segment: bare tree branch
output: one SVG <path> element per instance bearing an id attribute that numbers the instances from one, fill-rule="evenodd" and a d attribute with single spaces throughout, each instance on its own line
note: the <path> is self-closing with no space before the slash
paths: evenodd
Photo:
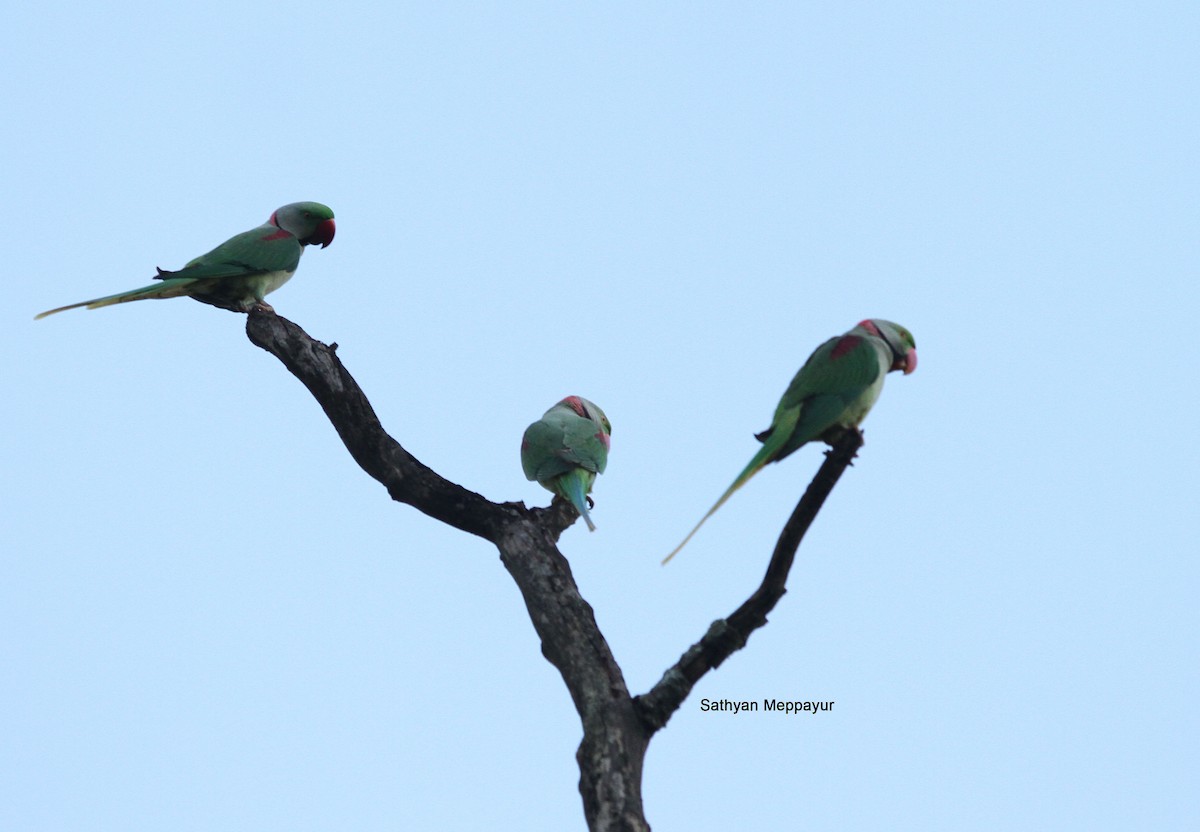
<path id="1" fill-rule="evenodd" d="M 351 455 L 364 471 L 386 487 L 390 496 L 454 527 L 493 541 L 516 506 L 493 504 L 481 496 L 446 480 L 418 461 L 385 431 L 368 400 L 336 354 L 336 345 L 327 345 L 313 339 L 294 323 L 273 313 L 256 310 L 248 314 L 247 335 L 253 343 L 274 355 L 306 386 L 323 409 Z"/>
<path id="2" fill-rule="evenodd" d="M 563 530 L 579 519 L 571 505 L 556 498 L 549 508 L 526 508 L 523 503 L 496 503 L 447 480 L 418 461 L 385 431 L 366 397 L 336 355 L 336 345 L 326 345 L 309 337 L 299 326 L 270 312 L 257 310 L 248 314 L 247 335 L 253 343 L 274 355 L 312 392 L 358 465 L 386 488 L 390 496 L 454 527 L 492 541 L 522 595 L 545 656 L 561 673 L 581 720 L 584 734 L 577 753 L 582 800 L 590 831 L 643 832 L 649 829 L 643 810 L 641 787 L 644 758 L 651 736 L 664 726 L 702 676 L 743 646 L 785 592 L 785 583 L 798 546 L 824 501 L 862 444 L 861 433 L 849 431 L 839 438 L 785 526 L 760 588 L 728 618 L 716 621 L 647 694 L 633 699 L 590 606 L 579 592 L 568 563 L 555 544 Z"/>
<path id="3" fill-rule="evenodd" d="M 688 649 L 649 692 L 636 698 L 636 708 L 651 734 L 662 728 L 688 695 L 696 683 L 710 670 L 716 668 L 734 652 L 745 646 L 751 633 L 767 623 L 767 616 L 786 592 L 786 582 L 799 544 L 843 472 L 852 462 L 863 442 L 861 433 L 857 429 L 844 431 L 835 443 L 787 522 L 778 541 L 762 582 L 752 595 L 728 617 L 714 621 L 700 641 Z"/>
<path id="4" fill-rule="evenodd" d="M 556 499 L 548 509 L 528 509 L 521 503 L 494 503 L 439 476 L 417 460 L 384 431 L 367 398 L 336 355 L 336 347 L 313 340 L 299 326 L 270 312 L 257 311 L 249 313 L 246 332 L 252 342 L 276 356 L 314 395 L 359 466 L 386 487 L 390 496 L 450 525 L 492 541 L 499 549 L 501 560 L 520 589 L 533 624 L 541 640 L 543 655 L 559 670 L 580 715 L 584 734 L 577 756 L 581 773 L 580 788 L 589 829 L 637 832 L 650 829 L 644 818 L 641 795 L 642 765 L 648 741 L 618 665 L 596 623 L 592 609 L 581 596 L 567 562 L 555 545 L 559 534 L 578 518 L 570 504 Z"/>

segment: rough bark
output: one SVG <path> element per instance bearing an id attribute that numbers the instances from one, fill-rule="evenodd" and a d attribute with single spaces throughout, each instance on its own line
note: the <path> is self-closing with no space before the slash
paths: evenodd
<path id="1" fill-rule="evenodd" d="M 704 636 L 684 653 L 651 690 L 634 700 L 639 714 L 651 731 L 659 730 L 679 707 L 697 682 L 710 670 L 716 668 L 734 652 L 745 646 L 752 632 L 767 623 L 767 616 L 786 592 L 786 583 L 799 544 L 841 475 L 851 464 L 863 442 L 861 431 L 848 429 L 839 436 L 787 522 L 775 548 L 762 582 L 752 595 L 726 618 L 714 621 Z"/>
<path id="2" fill-rule="evenodd" d="M 649 829 L 643 810 L 641 786 L 644 757 L 652 735 L 663 727 L 701 677 L 742 647 L 786 591 L 785 584 L 798 544 L 842 472 L 863 442 L 858 431 L 848 431 L 839 439 L 785 527 L 760 588 L 728 618 L 717 620 L 646 695 L 632 697 L 590 607 L 577 588 L 568 562 L 555 545 L 563 530 L 578 519 L 574 509 L 557 498 L 548 509 L 528 508 L 522 503 L 496 503 L 445 479 L 416 459 L 385 431 L 365 395 L 336 355 L 336 347 L 312 339 L 297 325 L 268 311 L 256 310 L 248 314 L 247 335 L 253 343 L 274 355 L 311 391 L 358 465 L 387 489 L 389 496 L 451 526 L 492 541 L 521 593 L 547 660 L 558 669 L 580 716 L 584 734 L 577 753 L 581 794 L 588 828 L 594 832 L 636 832 Z"/>

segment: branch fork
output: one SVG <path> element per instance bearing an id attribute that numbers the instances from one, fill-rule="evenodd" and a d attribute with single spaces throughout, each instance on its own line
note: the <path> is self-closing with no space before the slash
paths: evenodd
<path id="1" fill-rule="evenodd" d="M 786 592 L 786 582 L 799 544 L 831 491 L 864 442 L 858 429 L 831 438 L 832 447 L 783 529 L 759 588 L 728 617 L 717 619 L 647 693 L 632 697 L 616 661 L 572 575 L 569 563 L 556 546 L 561 533 L 578 518 L 566 502 L 554 500 L 548 508 L 528 508 L 521 502 L 496 503 L 447 480 L 417 460 L 385 431 L 364 393 L 336 355 L 337 343 L 326 345 L 308 336 L 299 326 L 268 309 L 253 309 L 247 315 L 247 334 L 251 342 L 275 356 L 309 389 L 358 465 L 387 489 L 389 496 L 451 526 L 491 541 L 522 595 L 545 657 L 560 671 L 583 725 L 583 737 L 576 756 L 581 774 L 579 786 L 589 830 L 648 831 L 641 796 L 643 762 L 651 737 L 664 727 L 702 677 L 744 646 Z"/>

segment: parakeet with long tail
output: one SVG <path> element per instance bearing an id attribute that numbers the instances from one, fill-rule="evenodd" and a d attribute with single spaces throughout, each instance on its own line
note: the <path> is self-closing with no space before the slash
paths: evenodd
<path id="1" fill-rule="evenodd" d="M 845 334 L 828 340 L 816 349 L 795 376 L 778 404 L 770 427 L 755 436 L 763 445 L 715 504 L 684 539 L 662 562 L 667 563 L 681 550 L 705 521 L 766 464 L 783 459 L 808 442 L 823 438 L 833 429 L 856 428 L 863 421 L 880 394 L 886 373 L 901 369 L 906 375 L 916 370 L 917 358 L 914 337 L 905 327 L 882 319 L 867 319 Z"/>
<path id="2" fill-rule="evenodd" d="M 548 490 L 566 499 L 582 517 L 591 532 L 596 528 L 590 517 L 587 497 L 597 476 L 605 471 L 610 444 L 611 425 L 609 419 L 597 405 L 579 396 L 568 396 L 549 409 L 540 420 L 530 425 L 524 433 L 521 446 L 521 462 L 527 479 L 536 481 Z"/>
<path id="3" fill-rule="evenodd" d="M 324 248 L 332 242 L 335 234 L 334 214 L 327 206 L 314 202 L 299 202 L 286 205 L 276 210 L 265 224 L 234 236 L 211 251 L 192 260 L 177 272 L 158 269 L 157 283 L 141 288 L 53 309 L 37 315 L 37 319 L 59 312 L 80 307 L 93 309 L 136 300 L 188 296 L 202 302 L 237 312 L 247 312 L 254 308 L 272 310 L 263 297 L 285 283 L 296 272 L 304 246 L 319 244 Z"/>

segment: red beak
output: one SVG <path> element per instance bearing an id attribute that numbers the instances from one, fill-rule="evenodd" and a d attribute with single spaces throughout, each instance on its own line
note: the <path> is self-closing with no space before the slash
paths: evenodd
<path id="1" fill-rule="evenodd" d="M 310 236 L 306 240 L 302 241 L 305 245 L 320 244 L 322 248 L 326 247 L 333 241 L 336 229 L 333 218 L 321 222 Z"/>
<path id="2" fill-rule="evenodd" d="M 905 375 L 910 374 L 916 369 L 918 363 L 916 349 L 909 349 L 906 353 L 904 360 L 903 371 Z"/>

